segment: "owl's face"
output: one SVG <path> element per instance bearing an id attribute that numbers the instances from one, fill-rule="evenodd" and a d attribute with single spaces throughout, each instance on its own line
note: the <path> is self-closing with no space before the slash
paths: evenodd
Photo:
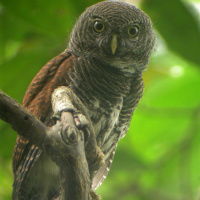
<path id="1" fill-rule="evenodd" d="M 137 70 L 143 70 L 149 61 L 149 57 L 154 45 L 154 35 L 149 17 L 143 12 L 134 6 L 128 4 L 123 2 L 110 1 L 108 2 L 101 2 L 90 7 L 81 15 L 76 24 L 72 32 L 70 41 L 69 48 L 75 51 L 80 55 L 88 57 L 93 57 L 114 67 L 120 68 L 122 71 L 133 72 Z"/>

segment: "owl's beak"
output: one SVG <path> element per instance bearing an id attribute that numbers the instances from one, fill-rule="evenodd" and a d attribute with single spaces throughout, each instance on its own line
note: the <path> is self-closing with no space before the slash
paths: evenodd
<path id="1" fill-rule="evenodd" d="M 112 54 L 114 55 L 116 51 L 117 47 L 117 36 L 115 35 L 113 35 L 111 42 L 111 46 Z"/>

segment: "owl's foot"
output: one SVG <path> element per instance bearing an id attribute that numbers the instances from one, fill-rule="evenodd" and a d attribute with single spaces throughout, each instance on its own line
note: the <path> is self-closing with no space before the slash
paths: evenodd
<path id="1" fill-rule="evenodd" d="M 63 128 L 65 129 L 67 133 L 67 139 L 69 138 L 73 140 L 74 137 L 76 141 L 76 135 L 78 134 L 76 129 L 77 129 L 82 133 L 83 131 L 86 157 L 88 162 L 89 168 L 91 174 L 96 171 L 103 165 L 104 165 L 104 155 L 100 148 L 97 145 L 96 139 L 96 135 L 87 110 L 80 99 L 79 98 L 71 89 L 67 87 L 61 86 L 55 90 L 53 94 L 54 98 L 52 98 L 52 102 L 54 114 L 54 118 L 56 116 L 59 121 L 61 117 L 63 112 L 66 112 L 71 113 L 72 117 L 73 115 L 73 121 L 71 116 L 67 115 L 64 121 L 66 121 L 70 122 L 70 126 L 66 125 L 67 126 Z M 91 175 L 91 179 L 92 181 L 92 177 Z M 72 126 L 74 125 L 75 127 Z"/>
<path id="2" fill-rule="evenodd" d="M 84 135 L 85 144 L 86 148 L 86 155 L 87 159 L 89 162 L 91 177 L 92 179 L 92 171 L 96 171 L 102 166 L 105 164 L 104 161 L 104 155 L 100 148 L 96 145 L 95 146 L 96 140 L 96 139 L 92 124 L 87 119 L 82 113 L 78 112 L 77 112 L 73 114 L 76 127 L 81 131 L 83 131 Z"/>
<path id="3" fill-rule="evenodd" d="M 87 144 L 88 139 L 90 135 L 90 133 L 87 128 L 90 124 L 89 123 L 87 119 L 83 114 L 79 112 L 75 112 L 74 114 L 73 112 L 74 121 L 75 125 L 79 130 L 83 131 L 84 135 L 85 144 L 86 142 Z"/>

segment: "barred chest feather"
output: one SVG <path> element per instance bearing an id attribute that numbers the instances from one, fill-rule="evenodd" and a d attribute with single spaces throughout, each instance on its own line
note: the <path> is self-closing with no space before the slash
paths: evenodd
<path id="1" fill-rule="evenodd" d="M 124 99 L 130 91 L 133 78 L 132 76 L 126 76 L 114 68 L 107 66 L 102 66 L 102 64 L 93 60 L 88 61 L 88 59 L 77 59 L 66 78 L 66 81 L 69 86 L 81 100 L 87 109 L 95 131 L 97 141 L 97 145 L 101 148 L 105 156 L 104 158 L 107 163 L 107 165 L 100 169 L 95 176 L 93 183 L 93 189 L 95 189 L 101 184 L 107 173 L 112 160 L 117 143 L 121 136 L 120 134 L 122 129 L 127 131 L 127 123 L 122 122 L 129 120 L 131 116 L 123 113 L 124 117 L 121 121 L 120 127 L 119 125 L 118 127 L 122 109 L 124 106 Z M 59 190 L 59 171 L 57 166 L 50 159 L 46 154 L 42 154 L 33 167 L 30 175 L 36 180 L 38 176 L 38 184 L 42 190 L 48 192 L 51 187 L 55 191 Z M 131 103 L 137 105 L 138 99 L 141 97 L 141 93 L 138 98 L 137 94 Z M 141 87 L 139 78 L 136 82 L 138 85 L 136 89 L 138 92 Z M 128 112 L 134 107 L 130 105 L 131 109 L 127 108 Z M 116 128 L 120 129 L 118 134 Z M 40 183 L 42 179 L 43 184 Z M 43 190 L 41 187 L 43 185 Z"/>
<path id="2" fill-rule="evenodd" d="M 123 99 L 121 96 L 114 105 L 113 104 L 109 111 L 105 109 L 100 107 L 101 102 L 97 99 L 93 101 L 91 101 L 88 110 L 89 115 L 93 124 L 97 140 L 97 145 L 101 148 L 105 155 L 106 160 L 109 155 L 109 154 L 112 149 L 112 144 L 117 142 L 115 141 L 119 140 L 117 135 L 115 135 L 111 137 L 111 133 L 114 127 L 117 126 L 120 112 L 121 109 L 123 104 Z"/>
<path id="3" fill-rule="evenodd" d="M 74 91 L 81 100 L 87 109 L 94 128 L 97 140 L 97 145 L 101 148 L 105 155 L 106 160 L 113 149 L 113 144 L 116 144 L 119 138 L 119 135 L 113 133 L 113 129 L 118 125 L 119 116 L 123 105 L 123 99 L 130 90 L 132 79 L 131 74 L 123 73 L 118 69 L 117 69 L 99 61 L 93 59 L 89 59 L 79 58 L 77 63 L 74 63 L 75 68 L 72 68 L 70 74 L 69 78 L 71 83 L 70 87 L 71 86 Z"/>

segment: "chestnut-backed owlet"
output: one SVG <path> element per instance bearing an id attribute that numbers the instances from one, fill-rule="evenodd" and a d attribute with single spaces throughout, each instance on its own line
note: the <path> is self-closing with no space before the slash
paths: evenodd
<path id="1" fill-rule="evenodd" d="M 142 75 L 148 64 L 151 53 L 155 42 L 153 29 L 149 17 L 139 9 L 134 6 L 124 2 L 112 1 L 104 1 L 96 4 L 86 9 L 77 21 L 72 31 L 69 41 L 68 47 L 60 54 L 47 63 L 39 72 L 32 81 L 27 90 L 23 100 L 23 105 L 47 126 L 53 126 L 52 116 L 51 95 L 55 88 L 62 86 L 69 87 L 79 98 L 88 111 L 93 127 L 95 131 L 97 144 L 101 149 L 104 154 L 105 164 L 96 172 L 92 182 L 92 188 L 95 189 L 102 183 L 108 172 L 119 140 L 124 137 L 128 130 L 132 116 L 137 105 L 143 94 L 143 84 Z M 13 170 L 14 174 L 13 195 L 13 199 L 40 200 L 48 200 L 54 198 L 59 195 L 59 171 L 57 166 L 48 155 L 43 152 L 37 147 L 21 136 L 18 135 L 13 156 Z"/>

